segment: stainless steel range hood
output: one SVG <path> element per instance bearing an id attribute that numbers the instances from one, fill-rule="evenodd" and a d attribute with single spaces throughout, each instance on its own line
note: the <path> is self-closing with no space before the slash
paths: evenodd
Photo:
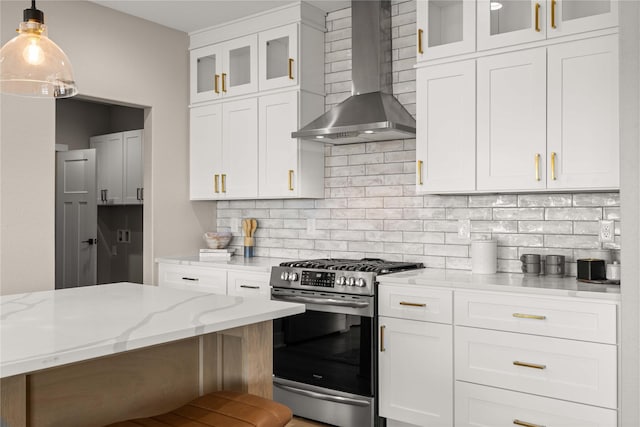
<path id="1" fill-rule="evenodd" d="M 415 120 L 392 94 L 391 20 L 389 0 L 377 1 L 365 1 L 351 1 L 352 14 L 352 96 L 347 99 L 296 132 L 291 133 L 293 138 L 301 138 L 331 144 L 343 144 L 411 138 L 415 137 Z"/>

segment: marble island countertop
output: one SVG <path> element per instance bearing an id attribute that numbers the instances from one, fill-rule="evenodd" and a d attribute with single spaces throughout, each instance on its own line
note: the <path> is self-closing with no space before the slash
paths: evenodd
<path id="1" fill-rule="evenodd" d="M 304 305 L 290 303 L 186 291 L 128 283 L 111 284 L 31 293 L 0 296 L 0 377 L 2 378 L 136 349 L 296 314 L 304 312 Z"/>
<path id="2" fill-rule="evenodd" d="M 620 285 L 609 285 L 585 283 L 577 281 L 575 277 L 557 277 L 539 276 L 533 277 L 515 273 L 479 274 L 473 274 L 468 271 L 437 269 L 423 269 L 378 276 L 378 280 L 382 284 L 400 285 L 431 286 L 445 287 L 459 289 L 499 291 L 525 293 L 555 296 L 566 296 L 616 301 L 620 301 Z"/>

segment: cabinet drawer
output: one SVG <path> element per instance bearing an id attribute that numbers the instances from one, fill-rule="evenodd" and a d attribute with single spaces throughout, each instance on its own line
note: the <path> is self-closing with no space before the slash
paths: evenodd
<path id="1" fill-rule="evenodd" d="M 270 299 L 270 287 L 269 283 L 270 275 L 269 273 L 252 273 L 229 271 L 227 276 L 228 282 L 228 294 L 230 295 L 250 297 L 257 297 L 265 299 Z"/>
<path id="2" fill-rule="evenodd" d="M 611 408 L 616 408 L 617 396 L 617 349 L 615 345 L 601 344 L 513 333 L 461 327 L 455 327 L 455 365 L 456 379 L 481 384 Z"/>
<path id="3" fill-rule="evenodd" d="M 452 291 L 447 290 L 389 285 L 380 285 L 378 290 L 379 300 L 379 315 L 413 320 L 417 320 L 444 323 L 452 323 Z"/>
<path id="4" fill-rule="evenodd" d="M 564 427 L 612 427 L 617 425 L 617 410 L 607 409 L 552 399 L 462 382 L 457 382 L 455 389 L 456 427 L 463 427 L 527 426 Z"/>
<path id="5" fill-rule="evenodd" d="M 551 299 L 526 296 L 468 292 L 456 292 L 454 307 L 456 325 L 461 325 L 524 333 L 615 344 L 616 340 L 616 304 L 577 301 L 573 299 Z"/>
<path id="6" fill-rule="evenodd" d="M 227 272 L 224 270 L 209 268 L 175 265 L 159 264 L 159 286 L 169 286 L 184 289 L 209 292 L 223 295 L 227 293 Z"/>

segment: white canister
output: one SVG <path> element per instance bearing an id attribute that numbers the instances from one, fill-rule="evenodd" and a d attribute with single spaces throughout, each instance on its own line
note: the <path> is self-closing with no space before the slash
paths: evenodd
<path id="1" fill-rule="evenodd" d="M 609 280 L 620 280 L 620 276 L 621 274 L 620 269 L 620 265 L 617 261 L 613 261 L 613 263 L 609 264 L 606 265 L 606 278 Z"/>
<path id="2" fill-rule="evenodd" d="M 477 274 L 495 274 L 497 270 L 497 240 L 476 240 L 471 242 L 472 273 Z"/>

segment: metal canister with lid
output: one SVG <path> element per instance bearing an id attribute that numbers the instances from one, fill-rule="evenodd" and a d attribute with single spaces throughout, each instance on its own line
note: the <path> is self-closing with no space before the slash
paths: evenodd
<path id="1" fill-rule="evenodd" d="M 561 255 L 547 255 L 545 259 L 545 272 L 547 276 L 552 277 L 563 277 L 565 274 L 565 256 Z"/>

